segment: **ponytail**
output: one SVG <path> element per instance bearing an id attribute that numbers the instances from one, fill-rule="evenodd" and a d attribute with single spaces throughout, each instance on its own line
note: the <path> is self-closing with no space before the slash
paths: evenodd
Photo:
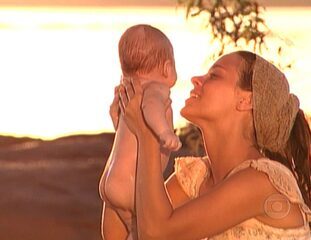
<path id="1" fill-rule="evenodd" d="M 290 137 L 287 143 L 285 151 L 286 157 L 288 159 L 292 159 L 293 163 L 293 169 L 297 179 L 298 184 L 304 199 L 305 203 L 311 208 L 311 202 L 310 195 L 311 191 L 310 166 L 310 155 L 311 137 L 311 133 L 310 128 L 306 119 L 303 111 L 300 109 L 297 114 L 291 133 Z"/>
<path id="2" fill-rule="evenodd" d="M 300 109 L 297 114 L 291 133 L 283 153 L 272 152 L 266 149 L 264 151 L 264 155 L 281 163 L 288 167 L 293 173 L 296 179 L 304 200 L 307 205 L 311 208 L 311 194 L 310 163 L 311 132 L 308 123 L 302 110 Z"/>

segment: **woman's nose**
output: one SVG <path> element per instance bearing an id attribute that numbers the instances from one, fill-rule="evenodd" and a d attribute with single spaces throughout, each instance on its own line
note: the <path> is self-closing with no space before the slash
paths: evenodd
<path id="1" fill-rule="evenodd" d="M 197 86 L 202 86 L 202 81 L 200 77 L 196 76 L 192 77 L 191 80 L 192 84 L 196 87 Z"/>

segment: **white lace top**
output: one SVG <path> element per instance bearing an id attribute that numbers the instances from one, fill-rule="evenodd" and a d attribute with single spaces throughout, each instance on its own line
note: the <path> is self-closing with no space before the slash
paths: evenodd
<path id="1" fill-rule="evenodd" d="M 304 226 L 296 228 L 290 228 L 286 229 L 273 227 L 263 223 L 255 218 L 251 218 L 216 236 L 209 238 L 209 240 L 232 240 L 236 239 L 251 240 L 259 240 L 268 239 L 273 240 L 277 239 L 288 240 L 311 240 L 310 228 L 308 222 L 311 222 L 311 211 L 304 201 L 294 175 L 292 173 L 287 167 L 280 163 L 266 158 L 244 161 L 230 172 L 226 177 L 228 177 L 236 172 L 245 168 L 250 167 L 267 174 L 271 182 L 277 190 L 285 196 L 290 202 L 299 204 L 300 210 L 302 211 L 304 218 Z M 207 158 L 193 157 L 183 157 L 175 159 L 175 174 L 181 186 L 187 195 L 191 198 L 196 198 L 199 194 L 199 189 L 205 177 L 210 176 L 209 162 Z"/>

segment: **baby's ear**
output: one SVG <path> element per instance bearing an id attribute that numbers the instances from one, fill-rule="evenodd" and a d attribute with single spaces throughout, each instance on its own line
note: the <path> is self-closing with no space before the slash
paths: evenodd
<path id="1" fill-rule="evenodd" d="M 166 78 L 170 78 L 173 76 L 171 75 L 176 75 L 175 65 L 173 61 L 171 60 L 166 60 L 164 64 L 163 75 Z"/>
<path id="2" fill-rule="evenodd" d="M 245 91 L 241 90 L 243 91 L 239 91 L 237 98 L 236 109 L 239 111 L 248 111 L 253 109 L 252 94 L 253 93 L 249 91 Z"/>
<path id="3" fill-rule="evenodd" d="M 172 66 L 170 65 L 172 65 L 171 60 L 166 60 L 164 64 L 163 75 L 166 79 L 170 73 L 171 69 Z"/>

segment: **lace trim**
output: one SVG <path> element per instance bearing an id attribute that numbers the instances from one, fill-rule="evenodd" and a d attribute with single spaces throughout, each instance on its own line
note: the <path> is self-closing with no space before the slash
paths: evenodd
<path id="1" fill-rule="evenodd" d="M 272 227 L 261 222 L 255 218 L 247 220 L 236 226 L 222 233 L 209 238 L 205 238 L 200 240 L 231 240 L 235 239 L 252 240 L 260 240 L 267 239 L 274 240 L 278 239 L 287 240 L 310 240 L 311 236 L 310 231 L 308 227 L 302 227 L 286 229 Z"/>
<path id="2" fill-rule="evenodd" d="M 195 198 L 198 197 L 200 187 L 205 177 L 208 177 L 210 173 L 205 162 L 204 158 L 198 157 L 181 157 L 175 159 L 175 172 L 177 179 L 185 193 L 191 198 Z"/>
<path id="3" fill-rule="evenodd" d="M 214 240 L 235 239 L 252 240 L 261 239 L 259 240 L 265 239 L 269 239 L 296 240 L 310 240 L 311 237 L 309 229 L 301 227 L 300 228 L 284 229 L 275 228 L 267 225 L 263 224 L 254 218 L 246 221 L 220 234 L 210 238 L 206 238 L 204 239 Z"/>

